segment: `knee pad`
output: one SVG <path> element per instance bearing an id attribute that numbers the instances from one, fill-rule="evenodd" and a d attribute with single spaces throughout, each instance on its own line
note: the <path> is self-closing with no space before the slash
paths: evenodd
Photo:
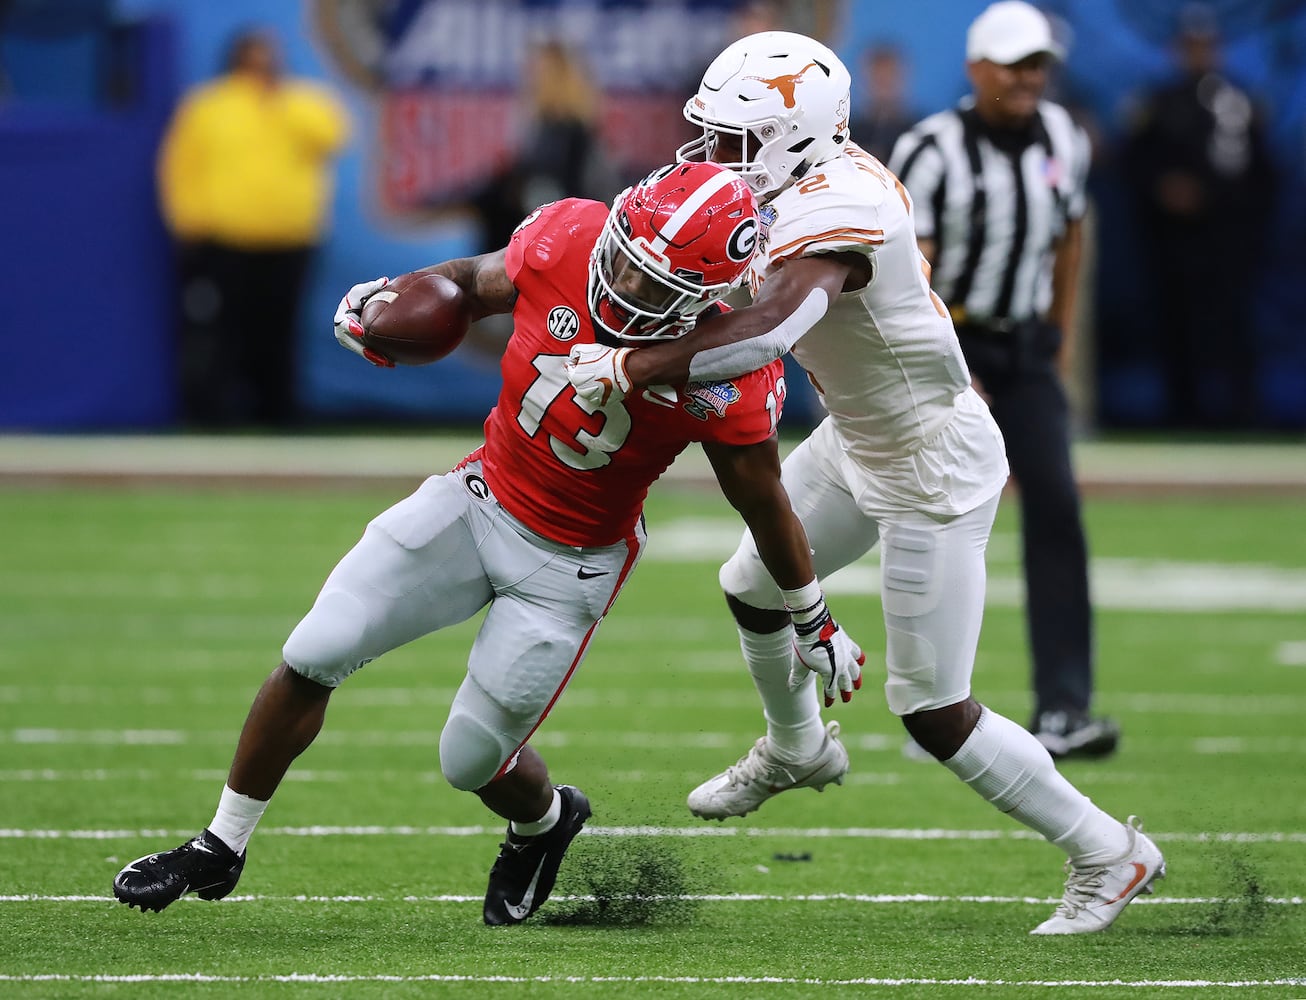
<path id="1" fill-rule="evenodd" d="M 440 766 L 446 781 L 454 788 L 465 791 L 475 791 L 490 782 L 517 747 L 517 742 L 496 731 L 484 721 L 455 706 L 441 734 L 440 741 Z"/>
<path id="2" fill-rule="evenodd" d="M 941 590 L 936 563 L 937 540 L 932 533 L 919 528 L 895 526 L 884 539 L 883 558 L 883 586 L 882 601 L 885 614 L 905 618 L 918 618 L 934 610 L 939 602 Z"/>
<path id="3" fill-rule="evenodd" d="M 367 621 L 365 609 L 355 597 L 342 591 L 323 592 L 308 614 L 295 628 L 283 647 L 283 659 L 296 673 L 327 687 L 338 687 L 343 680 L 370 660 L 362 651 Z"/>
<path id="4" fill-rule="evenodd" d="M 746 540 L 719 570 L 719 583 L 724 592 L 750 606 L 766 610 L 784 611 L 784 601 L 779 589 L 765 568 L 754 546 Z"/>

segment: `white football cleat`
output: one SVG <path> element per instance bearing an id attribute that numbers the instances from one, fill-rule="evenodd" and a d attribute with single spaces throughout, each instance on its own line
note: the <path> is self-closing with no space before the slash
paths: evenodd
<path id="1" fill-rule="evenodd" d="M 826 738 L 814 758 L 798 763 L 784 762 L 773 759 L 768 736 L 759 738 L 749 752 L 734 765 L 695 788 L 688 796 L 688 805 L 692 813 L 701 818 L 723 820 L 728 817 L 746 815 L 775 795 L 794 788 L 811 787 L 820 792 L 829 783 L 841 784 L 849 768 L 848 754 L 838 738 L 840 726 L 836 720 L 826 725 Z"/>
<path id="2" fill-rule="evenodd" d="M 1064 935 L 1090 933 L 1104 930 L 1114 922 L 1128 903 L 1140 894 L 1153 892 L 1154 882 L 1166 875 L 1166 867 L 1163 855 L 1152 840 L 1142 833 L 1142 823 L 1130 815 L 1127 825 L 1130 841 L 1129 847 L 1119 860 L 1104 865 L 1080 868 L 1067 863 L 1068 876 L 1063 899 L 1052 916 L 1031 931 L 1031 935 Z"/>

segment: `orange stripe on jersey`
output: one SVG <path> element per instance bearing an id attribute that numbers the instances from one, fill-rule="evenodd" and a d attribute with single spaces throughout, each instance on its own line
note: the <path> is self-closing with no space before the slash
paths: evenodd
<path id="1" fill-rule="evenodd" d="M 790 251 L 803 246 L 828 241 L 841 236 L 847 237 L 846 242 L 878 246 L 884 242 L 884 233 L 882 229 L 869 230 L 865 229 L 842 227 L 816 234 L 805 236 L 769 250 L 768 256 L 775 260 L 779 255 L 792 256 Z"/>

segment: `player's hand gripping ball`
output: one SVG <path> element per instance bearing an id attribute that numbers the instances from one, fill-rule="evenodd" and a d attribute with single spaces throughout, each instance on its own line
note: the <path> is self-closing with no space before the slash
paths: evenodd
<path id="1" fill-rule="evenodd" d="M 414 366 L 432 363 L 445 357 L 461 343 L 469 329 L 472 317 L 463 290 L 452 280 L 440 274 L 409 273 L 401 276 L 367 298 L 362 307 L 360 320 L 363 330 L 361 341 L 364 347 L 400 365 Z"/>

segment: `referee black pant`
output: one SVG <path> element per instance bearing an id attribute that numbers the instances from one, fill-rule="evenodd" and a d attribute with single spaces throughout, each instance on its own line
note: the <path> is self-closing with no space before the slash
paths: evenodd
<path id="1" fill-rule="evenodd" d="M 1008 331 L 962 324 L 957 333 L 969 368 L 991 400 L 991 411 L 1004 436 L 1012 475 L 1020 491 L 1022 540 L 1027 601 L 1027 625 L 1032 657 L 1035 719 L 1044 711 L 1064 710 L 1088 712 L 1093 688 L 1092 613 L 1089 594 L 1086 542 L 1078 489 L 1071 464 L 1069 405 L 1054 361 L 1062 339 L 1059 328 L 1041 321 L 1027 321 Z"/>

